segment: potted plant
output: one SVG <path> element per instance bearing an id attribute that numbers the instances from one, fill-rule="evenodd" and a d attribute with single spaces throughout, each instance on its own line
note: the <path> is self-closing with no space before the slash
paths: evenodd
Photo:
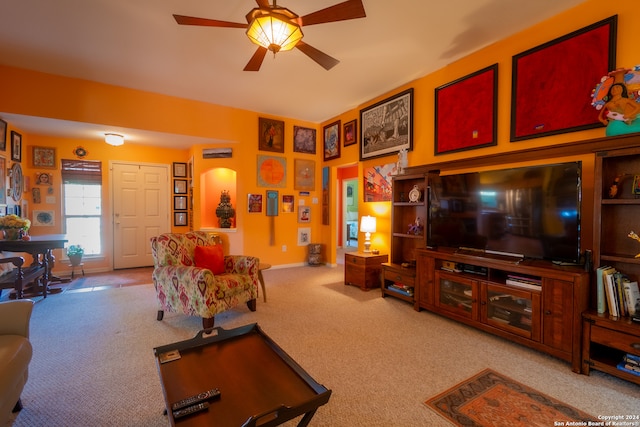
<path id="1" fill-rule="evenodd" d="M 79 245 L 71 245 L 67 248 L 66 252 L 72 266 L 77 266 L 81 264 L 83 253 L 84 255 L 84 249 Z"/>

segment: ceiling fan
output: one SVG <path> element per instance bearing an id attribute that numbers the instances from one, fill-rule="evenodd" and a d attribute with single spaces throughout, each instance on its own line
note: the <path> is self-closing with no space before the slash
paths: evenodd
<path id="1" fill-rule="evenodd" d="M 247 24 L 224 21 L 179 15 L 173 15 L 177 23 L 182 25 L 206 26 L 232 28 L 245 28 L 247 35 L 251 41 L 259 46 L 254 54 L 245 67 L 243 71 L 258 71 L 268 50 L 275 54 L 280 51 L 284 51 L 296 48 L 327 70 L 337 65 L 339 61 L 302 41 L 302 27 L 312 25 L 367 17 L 361 0 L 349 0 L 317 11 L 301 17 L 285 8 L 277 6 L 276 0 L 270 5 L 268 0 L 256 0 L 258 7 L 251 10 L 246 16 Z"/>

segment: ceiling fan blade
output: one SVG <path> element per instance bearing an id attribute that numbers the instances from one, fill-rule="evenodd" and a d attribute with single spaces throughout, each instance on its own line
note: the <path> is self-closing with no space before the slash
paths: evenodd
<path id="1" fill-rule="evenodd" d="M 248 24 L 230 22 L 203 18 L 193 17 L 173 14 L 177 24 L 184 25 L 207 26 L 216 27 L 239 28 L 247 28 Z"/>
<path id="2" fill-rule="evenodd" d="M 244 71 L 259 71 L 262 63 L 267 52 L 267 49 L 261 46 L 260 45 L 243 70 Z"/>
<path id="3" fill-rule="evenodd" d="M 304 16 L 301 19 L 303 26 L 347 20 L 367 17 L 361 0 L 349 0 L 317 11 Z"/>
<path id="4" fill-rule="evenodd" d="M 339 63 L 340 61 L 332 57 L 309 45 L 302 41 L 299 41 L 295 47 L 302 51 L 305 54 L 317 63 L 327 70 L 329 70 Z"/>
<path id="5" fill-rule="evenodd" d="M 258 3 L 259 8 L 268 9 L 270 8 L 269 0 L 256 0 L 257 5 Z"/>

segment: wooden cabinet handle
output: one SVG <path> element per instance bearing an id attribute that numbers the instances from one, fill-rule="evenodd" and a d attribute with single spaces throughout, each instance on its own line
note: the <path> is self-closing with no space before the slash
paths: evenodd
<path id="1" fill-rule="evenodd" d="M 631 347 L 635 349 L 640 350 L 640 343 L 633 343 L 632 342 Z"/>
<path id="2" fill-rule="evenodd" d="M 551 315 L 552 314 L 551 310 L 546 310 L 545 313 L 547 315 Z"/>
<path id="3" fill-rule="evenodd" d="M 486 301 L 482 301 L 481 304 L 482 305 L 487 305 L 487 302 Z"/>

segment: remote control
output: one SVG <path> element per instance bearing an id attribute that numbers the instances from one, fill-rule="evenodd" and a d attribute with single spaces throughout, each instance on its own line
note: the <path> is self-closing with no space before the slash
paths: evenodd
<path id="1" fill-rule="evenodd" d="M 212 398 L 220 396 L 220 392 L 218 388 L 215 388 L 187 398 L 186 398 L 177 402 L 173 403 L 171 407 L 172 411 L 176 411 L 185 407 L 193 405 Z"/>
<path id="2" fill-rule="evenodd" d="M 175 420 L 176 419 L 183 417 L 205 410 L 209 407 L 209 402 L 201 402 L 201 403 L 181 409 L 173 412 L 173 416 Z"/>

